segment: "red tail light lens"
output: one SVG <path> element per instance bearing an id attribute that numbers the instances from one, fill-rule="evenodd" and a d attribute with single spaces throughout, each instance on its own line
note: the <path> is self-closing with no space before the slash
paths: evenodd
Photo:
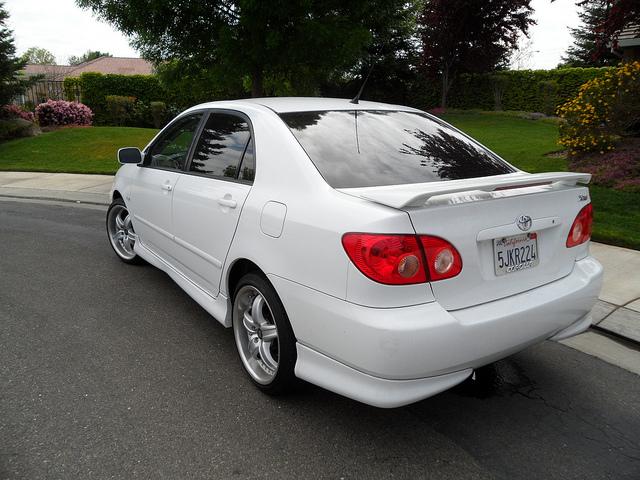
<path id="1" fill-rule="evenodd" d="M 462 269 L 462 260 L 460 255 L 453 245 L 441 238 L 429 236 L 346 233 L 342 239 L 343 246 L 347 254 L 356 267 L 367 277 L 377 282 L 392 285 L 406 285 L 440 280 L 453 277 L 459 274 Z M 425 258 L 428 264 L 425 270 Z"/>
<path id="2" fill-rule="evenodd" d="M 406 285 L 426 282 L 426 277 L 421 248 L 415 235 L 386 235 L 355 233 L 346 233 L 342 239 L 343 247 L 354 264 L 364 275 L 377 282 L 392 285 Z"/>
<path id="3" fill-rule="evenodd" d="M 570 248 L 584 243 L 590 239 L 592 231 L 593 217 L 593 211 L 592 204 L 590 203 L 581 209 L 573 223 L 569 232 L 566 243 L 566 247 Z"/>
<path id="4" fill-rule="evenodd" d="M 456 248 L 450 243 L 442 238 L 423 235 L 419 237 L 424 249 L 431 281 L 435 281 L 454 277 L 460 273 L 462 269 L 462 259 Z"/>

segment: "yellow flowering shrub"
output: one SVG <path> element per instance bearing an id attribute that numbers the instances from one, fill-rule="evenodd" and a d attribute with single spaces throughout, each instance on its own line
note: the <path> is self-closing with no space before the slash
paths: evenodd
<path id="1" fill-rule="evenodd" d="M 623 63 L 618 67 L 607 72 L 604 76 L 596 78 L 582 85 L 577 96 L 560 106 L 556 112 L 561 118 L 559 143 L 569 150 L 571 154 L 590 151 L 605 151 L 612 150 L 616 141 L 624 134 L 635 133 L 640 125 L 640 62 Z"/>

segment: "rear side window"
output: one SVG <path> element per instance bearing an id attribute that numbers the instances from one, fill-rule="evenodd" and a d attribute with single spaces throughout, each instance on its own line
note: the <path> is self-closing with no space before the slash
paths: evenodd
<path id="1" fill-rule="evenodd" d="M 321 111 L 285 113 L 280 115 L 324 178 L 334 188 L 362 187 L 420 183 L 488 176 L 510 173 L 514 171 L 508 164 L 477 143 L 453 129 L 443 122 L 423 114 L 397 111 Z"/>
<path id="2" fill-rule="evenodd" d="M 237 178 L 241 161 L 251 137 L 249 125 L 243 118 L 233 115 L 217 113 L 211 113 L 205 125 L 197 144 L 189 167 L 190 171 L 217 177 Z"/>

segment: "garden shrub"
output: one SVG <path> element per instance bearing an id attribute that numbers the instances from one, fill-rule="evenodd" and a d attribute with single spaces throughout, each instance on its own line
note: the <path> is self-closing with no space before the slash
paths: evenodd
<path id="1" fill-rule="evenodd" d="M 564 146 L 573 154 L 580 152 L 597 151 L 603 152 L 613 149 L 616 142 L 624 135 L 640 133 L 640 61 L 631 63 L 626 63 L 608 71 L 603 77 L 596 78 L 582 85 L 577 96 L 563 104 L 557 111 L 562 120 L 559 143 Z"/>
<path id="2" fill-rule="evenodd" d="M 151 114 L 153 121 L 153 126 L 158 129 L 162 128 L 168 121 L 168 112 L 166 102 L 157 101 L 155 102 L 151 102 L 150 105 Z"/>
<path id="3" fill-rule="evenodd" d="M 25 110 L 19 106 L 14 104 L 8 104 L 0 107 L 0 119 L 9 119 L 20 118 L 30 122 L 34 122 L 35 118 L 33 113 Z"/>
<path id="4" fill-rule="evenodd" d="M 107 95 L 105 98 L 106 105 L 105 120 L 109 125 L 118 126 L 129 126 L 132 122 L 134 105 L 136 102 L 136 98 L 131 96 Z"/>
<path id="5" fill-rule="evenodd" d="M 601 68 L 568 68 L 549 70 L 510 70 L 493 73 L 477 74 L 464 74 L 457 78 L 452 85 L 448 101 L 450 108 L 490 110 L 498 109 L 535 112 L 542 112 L 546 111 L 553 113 L 558 105 L 563 103 L 576 94 L 582 84 L 594 78 L 603 76 L 611 67 Z M 430 95 L 426 100 L 428 105 L 436 105 L 438 100 L 436 96 Z M 438 93 L 436 88 L 433 93 Z"/>
<path id="6" fill-rule="evenodd" d="M 77 102 L 71 102 L 63 100 L 48 100 L 47 102 L 39 104 L 36 108 L 35 113 L 40 126 L 55 126 L 76 125 L 80 126 L 91 125 L 93 115 L 91 110 L 84 104 Z"/>
<path id="7" fill-rule="evenodd" d="M 68 78 L 64 80 L 65 95 L 69 98 L 73 98 L 79 91 L 81 101 L 93 110 L 95 124 L 107 124 L 109 120 L 109 114 L 107 110 L 107 96 L 119 96 L 134 97 L 140 102 L 148 104 L 152 101 L 164 100 L 166 93 L 157 76 L 153 75 L 130 75 L 104 74 L 88 72 L 82 74 L 77 78 Z"/>
<path id="8" fill-rule="evenodd" d="M 24 137 L 34 136 L 40 133 L 38 126 L 33 122 L 20 118 L 13 118 L 9 119 L 0 119 L 0 141 L 4 141 Z"/>

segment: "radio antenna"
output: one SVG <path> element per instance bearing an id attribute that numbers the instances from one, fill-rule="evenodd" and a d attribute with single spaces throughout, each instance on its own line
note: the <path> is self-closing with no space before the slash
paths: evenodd
<path id="1" fill-rule="evenodd" d="M 361 96 L 373 69 L 374 65 L 372 64 L 366 77 L 359 90 L 357 94 L 350 102 L 350 103 L 355 104 L 359 104 L 359 101 Z"/>

